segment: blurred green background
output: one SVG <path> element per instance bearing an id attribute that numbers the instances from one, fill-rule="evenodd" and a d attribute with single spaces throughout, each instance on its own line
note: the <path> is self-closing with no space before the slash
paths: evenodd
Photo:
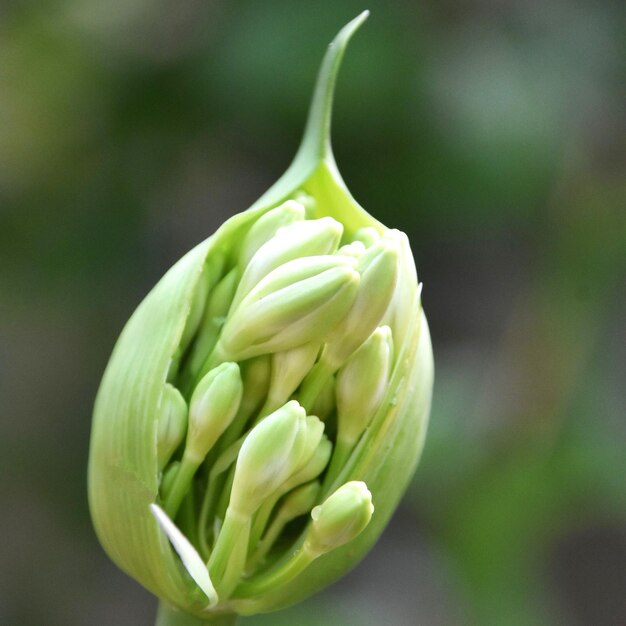
<path id="1" fill-rule="evenodd" d="M 378 546 L 353 573 L 325 593 L 282 613 L 241 620 L 244 625 L 446 626 L 625 625 L 626 617 L 626 154 L 624 10 L 621 2 L 546 0 L 423 0 L 419 2 L 287 1 L 134 0 L 27 0 L 0 4 L 0 463 L 1 517 L 0 623 L 8 626 L 153 625 L 155 600 L 111 564 L 97 543 L 87 514 L 85 477 L 92 402 L 116 336 L 142 297 L 174 261 L 231 215 L 248 207 L 285 169 L 298 143 L 317 67 L 326 45 L 340 26 L 366 7 L 373 13 L 347 52 L 338 87 L 333 136 L 337 162 L 356 198 L 377 218 L 409 233 L 424 288 L 423 301 L 431 323 L 437 370 L 431 426 L 423 459 L 404 502 Z"/>

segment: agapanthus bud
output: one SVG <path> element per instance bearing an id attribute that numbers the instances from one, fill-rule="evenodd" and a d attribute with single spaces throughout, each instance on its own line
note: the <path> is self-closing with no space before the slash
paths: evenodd
<path id="1" fill-rule="evenodd" d="M 271 381 L 265 406 L 259 415 L 263 416 L 271 412 L 283 404 L 293 394 L 313 365 L 320 350 L 319 343 L 310 342 L 282 352 L 277 352 L 272 355 L 272 364 Z"/>
<path id="2" fill-rule="evenodd" d="M 342 224 L 329 217 L 319 219 L 297 222 L 280 228 L 275 235 L 259 248 L 248 264 L 242 276 L 234 299 L 233 306 L 237 305 L 250 291 L 256 285 L 273 270 L 290 261 L 304 257 L 332 254 L 336 250 L 343 231 Z"/>
<path id="3" fill-rule="evenodd" d="M 305 439 L 303 435 L 307 428 L 305 411 L 297 402 L 291 401 L 258 424 L 246 438 L 238 456 L 229 506 L 242 515 L 252 515 L 267 497 L 281 485 L 294 470 L 294 447 L 302 447 Z"/>
<path id="4" fill-rule="evenodd" d="M 370 422 L 381 402 L 387 388 L 392 362 L 392 345 L 391 330 L 387 325 L 378 328 L 338 372 L 336 386 L 338 421 L 338 439 L 350 446 L 354 445 Z"/>
<path id="5" fill-rule="evenodd" d="M 380 322 L 388 307 L 395 289 L 398 271 L 399 249 L 393 240 L 381 239 L 370 247 L 359 257 L 357 266 L 360 276 L 359 290 L 347 315 L 333 330 L 328 339 L 324 357 L 333 367 L 339 367 L 370 335 Z"/>
<path id="6" fill-rule="evenodd" d="M 371 226 L 367 226 L 359 229 L 355 232 L 354 237 L 355 242 L 362 242 L 367 248 L 375 243 L 380 239 L 380 235 L 377 229 Z"/>
<path id="7" fill-rule="evenodd" d="M 198 468 L 208 453 L 233 420 L 239 407 L 241 400 L 243 389 L 239 368 L 236 363 L 223 363 L 204 376 L 194 391 L 190 402 L 187 435 L 183 457 L 170 491 L 162 494 L 165 501 L 165 510 L 170 517 L 174 518 Z"/>
<path id="8" fill-rule="evenodd" d="M 305 219 L 305 208 L 300 202 L 293 200 L 288 200 L 279 206 L 267 212 L 254 223 L 248 232 L 244 240 L 239 256 L 239 266 L 245 268 L 260 247 L 274 236 L 280 228 Z"/>
<path id="9" fill-rule="evenodd" d="M 377 222 L 357 204 L 339 175 L 330 147 L 330 115 L 335 79 L 348 40 L 365 18 L 365 13 L 342 29 L 324 59 L 301 147 L 285 175 L 247 211 L 234 217 L 172 267 L 128 320 L 108 365 L 95 404 L 89 467 L 89 501 L 95 528 L 104 547 L 118 565 L 161 599 L 157 624 L 231 624 L 235 615 L 277 610 L 317 592 L 351 568 L 375 542 L 392 514 L 414 470 L 424 442 L 433 380 L 432 350 L 408 237 Z"/>
<path id="10" fill-rule="evenodd" d="M 355 271 L 353 261 L 347 257 L 319 256 L 293 260 L 279 267 L 266 276 L 241 302 L 229 316 L 222 330 L 218 348 L 226 358 L 245 359 L 260 354 L 288 350 L 305 343 L 322 340 L 330 329 L 345 315 L 354 300 L 359 283 L 359 274 Z"/>
<path id="11" fill-rule="evenodd" d="M 305 548 L 314 554 L 321 555 L 347 543 L 359 535 L 369 523 L 374 512 L 371 493 L 363 481 L 352 481 L 343 485 L 328 498 L 323 504 L 316 507 L 312 510 L 311 515 L 313 522 L 305 540 Z"/>
<path id="12" fill-rule="evenodd" d="M 159 415 L 157 441 L 157 458 L 159 470 L 163 469 L 183 440 L 187 429 L 187 406 L 184 399 L 179 391 L 170 384 L 166 384 L 164 388 Z"/>
<path id="13" fill-rule="evenodd" d="M 239 367 L 236 363 L 223 363 L 205 375 L 195 389 L 191 398 L 189 412 L 189 425 L 184 455 L 201 462 L 218 439 L 230 424 L 236 413 L 240 403 L 243 391 L 243 387 Z"/>

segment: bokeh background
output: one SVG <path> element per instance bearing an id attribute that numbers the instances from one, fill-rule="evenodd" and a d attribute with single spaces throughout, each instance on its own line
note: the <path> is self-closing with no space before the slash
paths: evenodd
<path id="1" fill-rule="evenodd" d="M 284 171 L 296 149 L 317 67 L 326 45 L 340 26 L 366 7 L 373 12 L 346 55 L 338 87 L 333 135 L 337 162 L 355 196 L 375 217 L 410 234 L 433 334 L 437 371 L 431 426 L 423 459 L 403 504 L 377 547 L 352 574 L 323 594 L 282 613 L 241 620 L 244 625 L 437 626 L 626 625 L 626 152 L 624 11 L 620 0 L 436 0 L 373 2 L 328 0 L 319 2 L 183 0 L 34 0 L 0 3 L 0 491 L 0 623 L 9 626 L 152 626 L 156 601 L 111 564 L 96 541 L 88 517 L 85 474 L 93 397 L 116 337 L 139 301 L 172 263 L 231 215 L 246 208 Z"/>

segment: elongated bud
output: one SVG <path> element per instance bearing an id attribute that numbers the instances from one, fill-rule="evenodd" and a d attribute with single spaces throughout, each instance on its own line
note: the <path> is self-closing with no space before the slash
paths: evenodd
<path id="1" fill-rule="evenodd" d="M 371 494 L 363 481 L 352 481 L 343 485 L 336 491 L 322 504 L 314 508 L 311 513 L 312 523 L 305 541 L 305 549 L 316 555 L 321 555 L 341 546 L 357 537 L 369 523 L 374 511 Z"/>
<path id="2" fill-rule="evenodd" d="M 170 384 L 166 384 L 164 388 L 161 405 L 158 424 L 157 447 L 157 461 L 160 472 L 165 466 L 184 439 L 187 427 L 187 406 L 185 401 L 180 392 Z"/>
<path id="3" fill-rule="evenodd" d="M 266 405 L 261 413 L 262 416 L 271 412 L 284 403 L 293 394 L 315 362 L 321 346 L 317 343 L 308 343 L 285 351 L 277 352 L 272 355 L 272 365 L 271 382 Z"/>
<path id="4" fill-rule="evenodd" d="M 399 264 L 399 273 L 397 282 L 390 305 L 385 314 L 382 323 L 391 327 L 394 331 L 394 341 L 396 345 L 402 345 L 405 340 L 405 336 L 411 329 L 411 320 L 415 319 L 415 311 L 421 307 L 421 296 L 422 286 L 418 281 L 415 265 L 412 261 L 412 255 L 408 237 L 396 229 L 390 229 L 385 235 L 386 239 L 395 241 L 402 258 L 408 261 Z M 417 292 L 405 288 L 406 284 L 417 285 Z"/>
<path id="5" fill-rule="evenodd" d="M 306 427 L 305 421 L 306 415 L 304 410 L 296 401 L 291 401 L 258 424 L 247 436 L 240 450 L 236 466 L 229 507 L 241 515 L 251 516 L 266 498 L 283 483 L 293 470 L 293 449 L 300 431 Z"/>
<path id="6" fill-rule="evenodd" d="M 260 282 L 230 315 L 223 328 L 218 346 L 226 357 L 238 360 L 262 354 L 286 350 L 311 341 L 321 341 L 338 320 L 345 316 L 355 297 L 360 277 L 353 267 L 353 260 L 344 257 L 320 256 L 298 259 L 285 264 L 273 271 Z"/>
<path id="7" fill-rule="evenodd" d="M 300 485 L 316 478 L 323 472 L 329 461 L 332 451 L 332 445 L 328 438 L 321 435 L 323 425 L 317 418 L 306 417 L 310 425 L 305 434 L 306 440 L 305 446 L 294 445 L 293 464 L 294 470 L 262 504 L 256 516 L 251 535 L 251 541 L 252 545 L 256 544 L 261 537 L 277 501 L 287 492 Z"/>
<path id="8" fill-rule="evenodd" d="M 353 304 L 345 318 L 335 327 L 329 337 L 323 358 L 334 367 L 339 367 L 370 335 L 379 324 L 391 300 L 397 280 L 399 251 L 395 240 L 382 239 L 370 247 L 358 260 L 357 268 L 361 277 L 359 289 Z"/>
<path id="9" fill-rule="evenodd" d="M 239 263 L 240 267 L 245 268 L 260 247 L 273 237 L 280 228 L 305 219 L 305 208 L 300 202 L 293 200 L 289 200 L 281 205 L 267 212 L 252 225 L 245 238 L 239 256 Z"/>
<path id="10" fill-rule="evenodd" d="M 187 387 L 198 375 L 207 373 L 201 369 L 215 345 L 219 334 L 227 315 L 238 284 L 239 274 L 238 269 L 234 268 L 223 277 L 215 287 L 210 297 L 197 337 L 185 366 L 185 378 L 184 383 Z"/>
<path id="11" fill-rule="evenodd" d="M 202 461 L 206 455 L 229 425 L 234 417 L 239 407 L 243 391 L 243 387 L 239 367 L 236 363 L 224 363 L 206 374 L 195 389 L 190 402 L 189 417 L 189 424 L 185 452 L 185 456 L 198 462 Z"/>
<path id="12" fill-rule="evenodd" d="M 382 399 L 388 383 L 392 360 L 392 340 L 390 327 L 385 326 L 377 329 L 338 372 L 336 390 L 338 418 L 338 439 L 352 447 L 358 440 L 365 429 L 369 424 Z"/>
<path id="13" fill-rule="evenodd" d="M 343 231 L 343 225 L 328 216 L 320 219 L 294 223 L 279 229 L 275 236 L 261 246 L 250 261 L 243 274 L 234 299 L 233 306 L 237 305 L 250 291 L 257 284 L 274 269 L 290 261 L 305 257 L 331 254 L 336 250 Z"/>

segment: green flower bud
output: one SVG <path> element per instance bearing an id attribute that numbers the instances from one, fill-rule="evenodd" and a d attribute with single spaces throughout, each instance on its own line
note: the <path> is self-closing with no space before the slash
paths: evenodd
<path id="1" fill-rule="evenodd" d="M 317 256 L 331 254 L 336 250 L 343 231 L 342 224 L 329 217 L 319 219 L 297 222 L 279 229 L 275 235 L 259 248 L 246 267 L 240 282 L 234 301 L 233 306 L 237 305 L 250 291 L 256 285 L 273 270 L 287 262 L 309 256 Z"/>
<path id="2" fill-rule="evenodd" d="M 269 211 L 259 218 L 252 226 L 246 236 L 239 255 L 239 266 L 245 268 L 261 246 L 273 237 L 280 228 L 305 219 L 305 208 L 301 203 L 294 200 L 288 200 L 278 207 Z"/>
<path id="3" fill-rule="evenodd" d="M 265 406 L 260 413 L 261 417 L 265 416 L 286 402 L 289 397 L 293 394 L 313 365 L 320 350 L 319 343 L 308 343 L 285 351 L 277 352 L 272 355 L 272 366 L 271 381 Z"/>
<path id="4" fill-rule="evenodd" d="M 370 335 L 379 324 L 389 305 L 395 288 L 398 270 L 399 249 L 395 241 L 383 239 L 370 246 L 359 258 L 357 267 L 361 278 L 357 295 L 349 312 L 333 330 L 325 347 L 323 358 L 334 368 L 339 367 Z"/>
<path id="5" fill-rule="evenodd" d="M 240 451 L 236 466 L 229 507 L 241 515 L 252 515 L 259 507 L 294 471 L 294 463 L 298 461 L 296 452 L 301 452 L 307 438 L 303 436 L 307 428 L 305 411 L 297 402 L 291 401 L 258 424 L 246 438 Z"/>
<path id="6" fill-rule="evenodd" d="M 304 343 L 321 340 L 332 327 L 344 316 L 354 300 L 359 282 L 359 275 L 354 269 L 353 260 L 344 257 L 320 256 L 293 260 L 277 268 L 262 280 L 242 301 L 229 316 L 222 330 L 218 348 L 225 357 L 239 360 L 265 353 L 288 350 Z"/>
<path id="7" fill-rule="evenodd" d="M 363 481 L 352 481 L 343 485 L 328 498 L 323 504 L 316 507 L 312 510 L 311 515 L 313 522 L 305 540 L 305 549 L 316 555 L 321 555 L 347 543 L 359 535 L 369 523 L 374 512 L 371 494 Z"/>
<path id="8" fill-rule="evenodd" d="M 332 97 L 339 65 L 348 40 L 365 18 L 365 13 L 344 28 L 328 50 L 319 75 L 302 144 L 286 173 L 247 211 L 233 217 L 171 268 L 142 302 L 124 328 L 108 364 L 95 403 L 89 462 L 89 504 L 96 532 L 107 553 L 122 568 L 161 599 L 158 625 L 232 623 L 233 615 L 273 611 L 312 595 L 352 568 L 374 544 L 393 513 L 416 466 L 424 442 L 433 381 L 432 349 L 408 238 L 372 218 L 349 193 L 334 160 L 329 137 Z M 315 415 L 328 419 L 328 429 Z"/>
<path id="9" fill-rule="evenodd" d="M 181 385 L 187 389 L 197 376 L 202 376 L 211 368 L 202 368 L 207 360 L 207 355 L 211 353 L 215 345 L 229 310 L 238 284 L 239 274 L 238 268 L 234 268 L 225 275 L 215 287 L 211 295 L 198 333 L 185 364 L 184 372 L 181 378 Z"/>
<path id="10" fill-rule="evenodd" d="M 239 368 L 236 363 L 224 363 L 208 373 L 200 382 L 194 391 L 190 402 L 188 426 L 184 453 L 179 470 L 169 493 L 165 494 L 165 510 L 170 517 L 174 518 L 184 497 L 188 491 L 189 485 L 196 471 L 216 442 L 235 417 L 241 401 L 243 389 Z"/>
<path id="11" fill-rule="evenodd" d="M 392 358 L 392 344 L 391 331 L 388 325 L 377 329 L 339 371 L 337 376 L 336 391 L 338 418 L 338 439 L 351 447 L 356 443 L 370 422 L 381 403 L 388 383 Z"/>
<path id="12" fill-rule="evenodd" d="M 377 229 L 373 227 L 369 226 L 368 227 L 364 227 L 357 230 L 354 235 L 354 243 L 362 242 L 366 248 L 376 243 L 380 239 L 380 235 Z"/>
<path id="13" fill-rule="evenodd" d="M 163 470 L 168 461 L 184 439 L 187 428 L 187 406 L 184 399 L 179 391 L 170 384 L 166 384 L 164 389 L 158 424 L 157 449 L 158 469 Z"/>

